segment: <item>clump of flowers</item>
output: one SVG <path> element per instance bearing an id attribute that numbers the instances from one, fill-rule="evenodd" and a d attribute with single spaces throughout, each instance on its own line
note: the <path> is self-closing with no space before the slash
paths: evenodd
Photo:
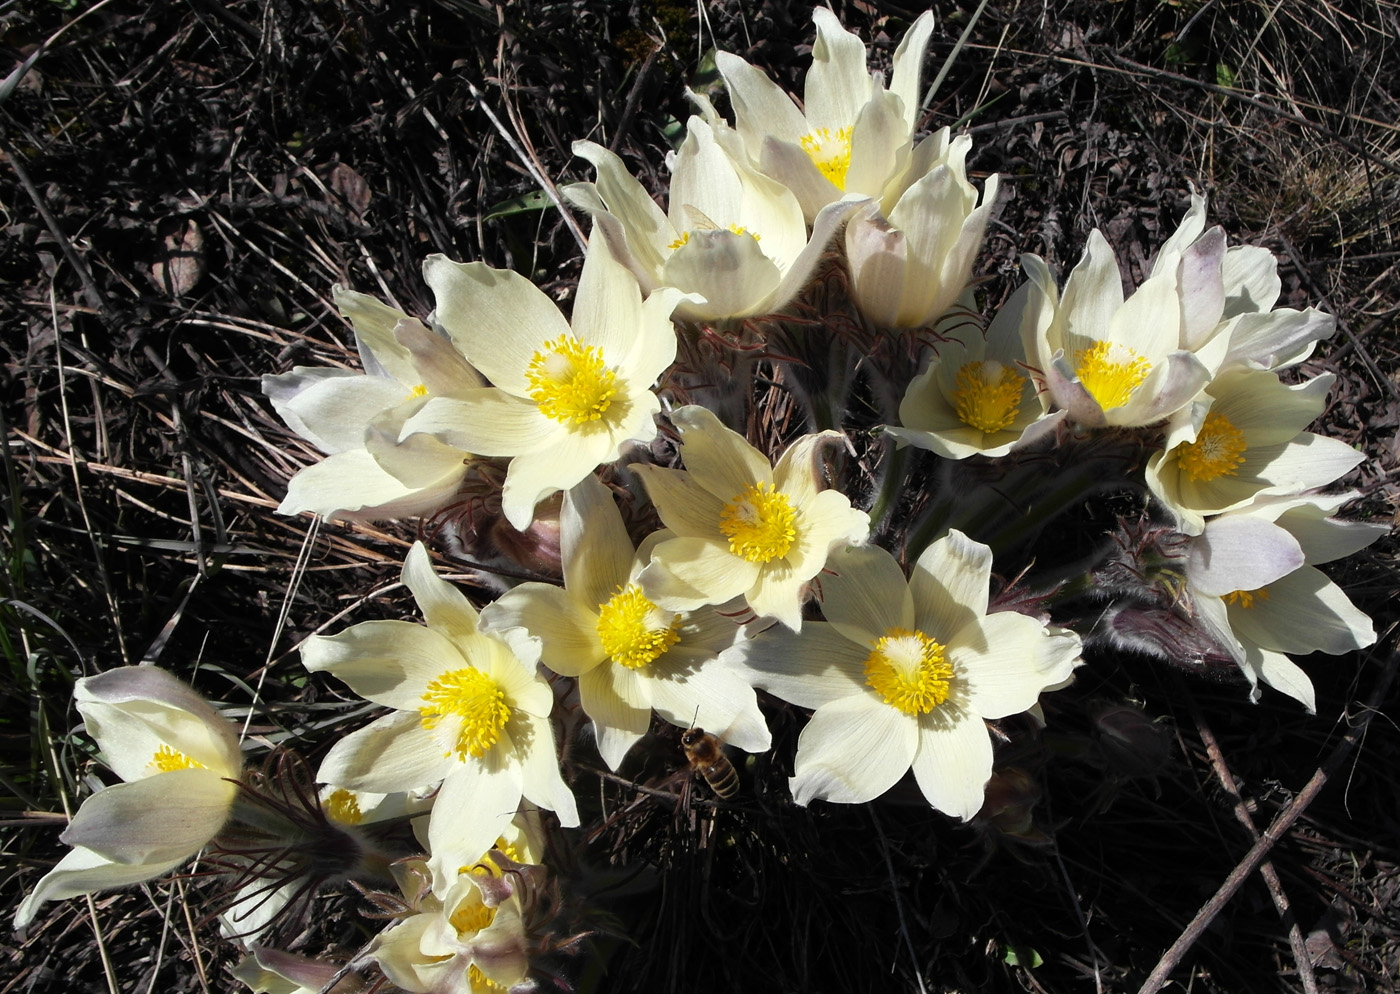
<path id="1" fill-rule="evenodd" d="M 1323 410 L 1331 378 L 1287 379 L 1333 324 L 1323 313 L 1272 308 L 1280 291 L 1272 256 L 1206 228 L 1206 199 L 1195 194 L 1146 278 L 1127 296 L 1110 242 L 1096 229 L 1063 286 L 1038 256 L 1022 257 L 1025 279 L 990 319 L 971 275 L 999 189 L 994 175 L 973 186 L 968 135 L 918 135 L 921 70 L 934 19 L 920 16 L 894 54 L 888 87 L 859 41 L 822 8 L 801 108 L 756 68 L 720 52 L 733 125 L 701 96 L 670 166 L 664 210 L 614 153 L 586 140 L 573 146 L 596 176 L 565 191 L 595 222 L 569 318 L 522 275 L 431 255 L 422 269 L 437 306 L 425 322 L 338 287 L 334 299 L 354 330 L 363 371 L 298 368 L 263 381 L 274 409 L 327 458 L 292 477 L 281 513 L 403 520 L 488 496 L 520 537 L 491 551 L 505 578 L 440 577 L 431 535 L 410 545 L 400 572 L 422 618 L 364 620 L 300 643 L 305 671 L 364 704 L 321 725 L 335 734 L 313 777 L 295 760 L 247 775 L 234 726 L 173 676 L 145 666 L 78 680 L 74 698 L 109 767 L 123 780 L 88 797 L 62 839 L 74 847 L 19 906 L 19 928 L 46 902 L 156 878 L 201 852 L 233 879 L 223 921 L 233 935 L 259 936 L 328 883 L 350 878 L 384 915 L 367 949 L 340 968 L 258 946 L 238 972 L 254 989 L 303 990 L 367 976 L 416 992 L 570 989 L 551 956 L 583 952 L 555 859 L 578 881 L 580 854 L 622 837 L 624 816 L 653 804 L 680 826 L 699 803 L 720 818 L 743 780 L 765 775 L 764 806 L 874 803 L 907 783 L 920 806 L 1007 838 L 1044 846 L 1054 829 L 1035 818 L 1044 787 L 1026 763 L 1077 669 L 1135 665 L 1144 654 L 1238 682 L 1242 700 L 1269 686 L 1316 711 L 1313 683 L 1291 654 L 1348 652 L 1376 640 L 1370 621 L 1315 566 L 1359 551 L 1382 531 L 1336 517 L 1351 494 L 1321 494 L 1361 460 L 1348 446 L 1306 429 Z M 1169 754 L 1135 704 L 1095 700 L 1089 720 L 1120 754 L 1140 740 L 1152 755 L 1132 775 L 1151 775 Z M 733 354 L 708 369 L 762 371 L 762 380 L 703 383 L 696 345 Z M 608 784 L 636 787 L 620 814 L 595 798 Z M 1110 492 L 1093 532 L 1071 513 Z M 701 765 L 683 750 L 710 736 L 715 746 Z M 696 786 L 723 765 L 725 790 Z M 459 537 L 470 557 L 485 541 L 475 531 Z"/>

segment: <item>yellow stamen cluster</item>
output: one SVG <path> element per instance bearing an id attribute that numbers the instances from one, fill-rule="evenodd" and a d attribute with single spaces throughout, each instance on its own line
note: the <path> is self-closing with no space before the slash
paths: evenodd
<path id="1" fill-rule="evenodd" d="M 345 825 L 359 825 L 363 819 L 363 813 L 354 794 L 350 791 L 343 788 L 336 788 L 322 803 L 322 809 L 331 820 Z"/>
<path id="2" fill-rule="evenodd" d="M 562 335 L 558 339 L 548 342 L 532 356 L 525 374 L 530 389 L 529 394 L 546 417 L 563 424 L 578 425 L 601 419 L 608 410 L 617 391 L 615 372 L 604 364 L 601 347 L 585 345 L 570 335 Z"/>
<path id="3" fill-rule="evenodd" d="M 469 983 L 471 994 L 492 994 L 506 989 L 504 986 L 488 978 L 475 963 L 469 965 L 467 977 Z"/>
<path id="4" fill-rule="evenodd" d="M 461 720 L 454 747 L 445 756 L 455 753 L 461 761 L 467 757 L 480 758 L 496 743 L 511 714 L 504 693 L 492 678 L 473 666 L 447 672 L 429 683 L 422 698 L 425 703 L 419 707 L 423 728 L 433 730 L 445 717 L 454 716 Z"/>
<path id="5" fill-rule="evenodd" d="M 1122 406 L 1131 398 L 1133 391 L 1146 379 L 1152 364 L 1144 357 L 1129 347 L 1105 342 L 1097 342 L 1091 346 L 1078 352 L 1075 357 L 1075 372 L 1083 386 L 1104 411 Z"/>
<path id="6" fill-rule="evenodd" d="M 494 919 L 496 912 L 495 908 L 467 901 L 460 905 L 448 919 L 460 937 L 467 937 L 472 936 L 489 926 Z"/>
<path id="7" fill-rule="evenodd" d="M 1269 599 L 1269 593 L 1267 587 L 1261 587 L 1251 591 L 1237 590 L 1225 595 L 1224 600 L 1227 605 L 1236 606 L 1246 609 L 1252 609 L 1256 599 L 1263 601 Z"/>
<path id="8" fill-rule="evenodd" d="M 745 227 L 732 224 L 728 226 L 727 230 L 737 235 L 747 235 L 756 242 L 761 241 L 761 237 L 758 233 L 747 231 L 749 230 Z M 669 243 L 668 248 L 673 251 L 689 243 L 691 231 L 687 230 L 678 238 Z"/>
<path id="9" fill-rule="evenodd" d="M 164 773 L 187 769 L 208 769 L 205 765 L 166 745 L 162 744 L 154 753 L 149 763 L 157 772 Z"/>
<path id="10" fill-rule="evenodd" d="M 678 630 L 680 615 L 663 615 L 643 593 L 639 585 L 630 584 L 621 589 L 606 603 L 601 605 L 596 629 L 604 650 L 613 661 L 630 669 L 639 669 L 653 662 L 681 639 Z"/>
<path id="11" fill-rule="evenodd" d="M 867 684 L 889 705 L 904 714 L 912 716 L 928 713 L 948 699 L 954 670 L 945 658 L 945 646 L 920 631 L 897 628 L 876 640 L 864 664 L 864 674 Z"/>
<path id="12" fill-rule="evenodd" d="M 1247 444 L 1244 433 L 1222 414 L 1212 411 L 1206 417 L 1195 441 L 1181 445 L 1177 448 L 1179 466 L 1193 482 L 1207 482 L 1223 476 L 1235 475 L 1243 462 Z"/>
<path id="13" fill-rule="evenodd" d="M 720 515 L 719 530 L 728 538 L 731 553 L 751 562 L 764 563 L 786 556 L 795 540 L 797 513 L 786 494 L 776 491 L 771 483 L 758 483 L 751 485 L 725 505 Z"/>
<path id="14" fill-rule="evenodd" d="M 801 146 L 824 176 L 839 189 L 844 190 L 851 159 L 851 145 L 852 127 L 848 126 L 833 133 L 830 128 L 819 128 L 800 139 Z"/>
<path id="15" fill-rule="evenodd" d="M 952 398 L 957 416 L 966 424 L 988 434 L 1004 430 L 1013 424 L 1018 414 L 1026 379 L 1010 367 L 994 360 L 968 362 L 957 371 Z"/>
<path id="16" fill-rule="evenodd" d="M 417 399 L 427 396 L 429 391 L 425 384 L 420 383 L 412 387 L 406 399 Z"/>

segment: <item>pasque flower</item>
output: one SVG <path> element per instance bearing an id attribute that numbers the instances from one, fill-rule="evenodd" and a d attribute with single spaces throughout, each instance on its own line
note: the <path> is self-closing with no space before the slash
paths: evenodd
<path id="1" fill-rule="evenodd" d="M 561 777 L 549 717 L 554 694 L 535 669 L 539 649 L 525 641 L 510 645 L 495 634 L 479 631 L 477 613 L 461 592 L 433 572 L 425 546 L 416 542 L 404 562 L 403 579 L 423 613 L 427 626 L 393 620 L 362 622 L 332 637 L 313 636 L 302 645 L 302 660 L 309 670 L 330 672 L 366 699 L 395 710 L 337 742 L 323 761 L 317 779 L 357 790 L 386 793 L 441 783 L 427 829 L 434 877 L 444 887 L 460 866 L 472 864 L 502 833 L 524 799 L 555 811 L 565 826 L 579 823 L 574 798 Z"/>
<path id="2" fill-rule="evenodd" d="M 820 490 L 819 463 L 821 446 L 841 437 L 834 430 L 805 436 L 791 444 L 775 465 L 705 408 L 690 406 L 673 411 L 670 418 L 682 436 L 686 471 L 634 463 L 668 533 L 653 548 L 650 563 L 638 577 L 643 595 L 667 610 L 688 611 L 742 597 L 757 615 L 775 618 L 795 631 L 801 627 L 801 610 L 809 581 L 820 571 L 832 547 L 866 539 L 869 516 L 851 506 L 847 497 L 836 490 Z"/>
<path id="3" fill-rule="evenodd" d="M 432 398 L 402 425 L 402 440 L 421 432 L 451 446 L 487 456 L 511 457 L 502 495 L 502 511 L 512 526 L 523 532 L 531 523 L 537 503 L 559 490 L 567 490 L 601 464 L 616 459 L 625 441 L 650 441 L 656 434 L 654 416 L 661 408 L 650 388 L 675 357 L 676 342 L 670 315 L 682 295 L 676 290 L 659 290 L 643 301 L 635 278 L 614 258 L 607 239 L 594 235 L 585 260 L 570 324 L 546 295 L 516 273 L 492 269 L 480 263 L 460 264 L 435 254 L 424 261 L 424 276 L 435 294 L 437 318 L 460 349 L 494 385 Z"/>
<path id="4" fill-rule="evenodd" d="M 759 316 L 779 310 L 807 283 L 820 256 L 853 204 L 833 204 L 816 217 L 810 239 L 802 210 L 792 192 L 750 165 L 737 136 L 702 98 L 697 98 L 705 115 L 689 118 L 686 138 L 673 158 L 668 210 L 664 214 L 616 155 L 591 141 L 574 142 L 574 152 L 595 165 L 597 181 L 567 186 L 565 195 L 592 214 L 599 231 L 649 294 L 659 287 L 675 287 L 691 295 L 677 309 L 678 317 L 707 321 Z"/>
<path id="5" fill-rule="evenodd" d="M 288 426 L 329 455 L 324 460 L 300 470 L 292 479 L 278 512 L 288 514 L 310 511 L 331 517 L 374 519 L 429 514 L 451 500 L 467 471 L 471 454 L 423 433 L 401 437 L 403 424 L 433 397 L 453 397 L 485 383 L 444 334 L 372 298 L 337 286 L 333 292 L 336 304 L 353 327 L 364 371 L 297 366 L 289 373 L 263 376 L 262 387 Z"/>
<path id="6" fill-rule="evenodd" d="M 879 74 L 868 72 L 866 46 L 825 7 L 816 7 L 812 13 L 817 32 L 801 108 L 762 72 L 729 52 L 716 53 L 716 65 L 725 80 L 735 115 L 735 127 L 750 158 L 762 171 L 792 189 L 810 222 L 825 206 L 844 198 L 873 198 L 888 210 L 911 183 L 928 172 L 939 157 L 937 146 L 924 143 L 914 150 L 912 139 L 919 112 L 921 67 L 934 24 L 931 10 L 915 20 L 895 52 L 888 91 Z"/>
<path id="7" fill-rule="evenodd" d="M 230 816 L 237 790 L 233 782 L 241 772 L 241 755 L 235 728 L 189 687 L 169 673 L 152 666 L 123 667 L 75 682 L 75 703 L 109 767 L 126 782 L 102 789 L 85 800 L 61 839 L 74 848 L 39 883 L 16 911 L 15 928 L 24 928 L 42 903 L 141 882 L 161 875 L 189 860 L 221 830 Z"/>
<path id="8" fill-rule="evenodd" d="M 954 530 L 924 551 L 907 581 L 895 558 L 877 546 L 849 547 L 832 554 L 821 582 L 823 622 L 809 622 L 799 634 L 773 628 L 728 650 L 725 656 L 743 667 L 757 687 L 815 713 L 800 735 L 791 789 L 798 804 L 817 799 L 856 804 L 880 796 L 912 768 L 918 785 L 932 807 L 966 820 L 982 807 L 984 790 L 992 771 L 992 744 L 984 720 L 1014 715 L 1034 707 L 1041 692 L 1067 682 L 1080 654 L 1080 638 L 1069 631 L 1049 630 L 1036 619 L 1013 612 L 987 613 L 992 556 L 989 549 Z"/>
<path id="9" fill-rule="evenodd" d="M 754 753 L 767 749 L 771 739 L 750 684 L 715 658 L 741 631 L 732 619 L 708 607 L 681 613 L 661 610 L 645 596 L 637 579 L 650 560 L 654 537 L 634 554 L 624 523 L 608 489 L 595 477 L 588 477 L 565 496 L 562 527 L 564 587 L 529 582 L 507 592 L 481 612 L 483 625 L 496 630 L 520 628 L 541 642 L 541 662 L 559 674 L 578 678 L 582 706 L 593 722 L 600 754 L 613 769 L 650 727 L 652 710 L 679 727 L 697 725 L 722 737 L 727 743 Z"/>

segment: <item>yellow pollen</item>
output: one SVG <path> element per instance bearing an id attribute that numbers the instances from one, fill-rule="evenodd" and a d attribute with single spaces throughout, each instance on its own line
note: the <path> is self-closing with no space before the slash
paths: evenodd
<path id="1" fill-rule="evenodd" d="M 459 873 L 471 873 L 480 877 L 498 877 L 503 876 L 505 872 L 495 861 L 491 859 L 489 851 L 481 860 L 469 867 L 460 867 Z M 510 862 L 522 864 L 521 853 L 503 837 L 499 837 L 491 851 L 500 851 Z"/>
<path id="2" fill-rule="evenodd" d="M 473 963 L 468 968 L 467 978 L 470 986 L 471 994 L 494 994 L 505 989 L 502 985 L 486 977 L 477 965 Z"/>
<path id="3" fill-rule="evenodd" d="M 443 755 L 450 756 L 454 752 L 461 761 L 469 755 L 479 759 L 496 743 L 511 714 L 504 693 L 492 678 L 474 667 L 467 667 L 446 673 L 429 683 L 422 698 L 425 703 L 419 707 L 423 728 L 433 730 L 445 717 L 454 716 L 461 720 L 454 748 Z"/>
<path id="4" fill-rule="evenodd" d="M 831 129 L 819 128 L 800 139 L 801 146 L 824 176 L 839 189 L 844 190 L 851 159 L 851 143 L 852 127 L 847 126 L 833 133 Z"/>
<path id="5" fill-rule="evenodd" d="M 1269 595 L 1267 587 L 1261 587 L 1251 591 L 1239 590 L 1227 594 L 1223 599 L 1227 605 L 1236 606 L 1246 609 L 1253 609 L 1255 600 L 1269 600 Z"/>
<path id="6" fill-rule="evenodd" d="M 640 586 L 634 583 L 622 588 L 606 603 L 601 605 L 596 629 L 604 650 L 613 661 L 630 669 L 639 669 L 653 662 L 681 639 L 678 630 L 680 615 L 662 613 L 642 592 Z"/>
<path id="7" fill-rule="evenodd" d="M 1247 444 L 1244 433 L 1222 414 L 1212 411 L 1206 417 L 1194 442 L 1185 443 L 1178 447 L 1178 462 L 1184 472 L 1193 482 L 1207 482 L 1223 476 L 1235 475 L 1243 462 Z"/>
<path id="8" fill-rule="evenodd" d="M 957 415 L 966 424 L 988 434 L 1004 430 L 1014 422 L 1019 412 L 1025 378 L 1011 368 L 993 360 L 968 362 L 957 371 L 952 397 Z"/>
<path id="9" fill-rule="evenodd" d="M 1082 385 L 1104 411 L 1126 404 L 1133 392 L 1146 378 L 1151 368 L 1151 362 L 1129 347 L 1105 342 L 1098 342 L 1078 352 L 1075 357 L 1075 371 Z"/>
<path id="10" fill-rule="evenodd" d="M 149 764 L 161 773 L 170 772 L 187 769 L 208 769 L 205 765 L 166 745 L 161 745 L 154 753 Z"/>
<path id="11" fill-rule="evenodd" d="M 786 494 L 775 491 L 772 484 L 759 483 L 751 485 L 725 505 L 720 517 L 719 530 L 728 538 L 731 553 L 751 562 L 764 563 L 786 556 L 796 538 L 796 512 Z"/>
<path id="12" fill-rule="evenodd" d="M 497 909 L 481 904 L 465 902 L 448 918 L 450 922 L 456 930 L 459 936 L 469 936 L 479 932 L 489 926 L 494 919 Z"/>
<path id="13" fill-rule="evenodd" d="M 877 640 L 864 664 L 865 681 L 887 704 L 904 714 L 912 716 L 929 713 L 948 698 L 954 670 L 945 659 L 945 646 L 919 631 L 896 628 Z"/>
<path id="14" fill-rule="evenodd" d="M 412 387 L 408 395 L 407 399 L 415 399 L 427 396 L 429 391 L 425 384 L 420 383 Z"/>
<path id="15" fill-rule="evenodd" d="M 745 227 L 732 224 L 726 228 L 731 232 L 737 235 L 747 235 L 756 242 L 761 241 L 761 236 L 755 232 L 751 232 Z M 673 251 L 689 243 L 691 231 L 686 231 L 677 239 L 668 244 L 668 248 Z"/>
<path id="16" fill-rule="evenodd" d="M 363 819 L 363 815 L 355 795 L 350 791 L 343 788 L 336 788 L 322 803 L 322 808 L 329 818 L 342 824 L 351 825 L 359 825 Z"/>
<path id="17" fill-rule="evenodd" d="M 545 416 L 560 423 L 579 425 L 598 420 L 607 412 L 617 391 L 615 372 L 604 365 L 601 347 L 586 346 L 570 335 L 562 335 L 533 354 L 525 372 L 531 396 Z"/>

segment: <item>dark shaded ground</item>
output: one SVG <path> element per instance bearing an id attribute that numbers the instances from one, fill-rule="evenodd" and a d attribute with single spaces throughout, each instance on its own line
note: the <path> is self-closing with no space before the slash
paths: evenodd
<path id="1" fill-rule="evenodd" d="M 348 333 L 328 300 L 336 281 L 424 315 L 432 306 L 417 266 L 432 251 L 519 270 L 562 299 L 578 271 L 578 246 L 555 210 L 535 210 L 537 185 L 502 132 L 553 182 L 591 178 L 568 144 L 585 136 L 616 148 L 655 191 L 665 188 L 660 163 L 688 112 L 681 90 L 714 86 L 701 55 L 715 44 L 744 56 L 799 92 L 811 35 L 808 8 L 734 3 L 628 4 L 234 2 L 100 4 L 58 36 L 0 109 L 1 322 L 7 483 L 0 773 L 10 791 L 3 893 L 14 904 L 61 852 L 55 825 L 18 824 L 20 813 L 71 809 L 95 780 L 68 701 L 72 677 L 151 658 L 235 706 L 260 696 L 256 732 L 313 751 L 337 701 L 296 663 L 295 643 L 395 578 L 411 531 L 324 527 L 305 548 L 307 571 L 291 585 L 310 522 L 271 515 L 289 475 L 315 455 L 282 427 L 258 391 L 258 376 L 302 364 L 348 363 Z M 1274 694 L 1249 707 L 1242 692 L 1149 665 L 1093 666 L 1046 705 L 1052 733 L 1042 754 L 1010 757 L 1039 786 L 1032 829 L 1005 817 L 1002 832 L 954 826 L 913 795 L 855 809 L 788 806 L 784 771 L 761 759 L 745 776 L 752 790 L 735 809 L 674 812 L 576 770 L 575 789 L 627 814 L 600 834 L 618 866 L 663 868 L 613 877 L 596 845 L 571 872 L 576 892 L 596 892 L 621 939 L 600 941 L 582 990 L 916 990 L 915 962 L 929 990 L 1132 991 L 1250 847 L 1204 744 L 1213 736 L 1260 830 L 1293 799 L 1369 702 L 1380 710 L 1362 742 L 1271 855 L 1322 990 L 1394 990 L 1400 966 L 1400 810 L 1393 691 L 1374 699 L 1395 665 L 1396 546 L 1392 536 L 1332 571 L 1382 635 L 1374 651 L 1306 662 L 1319 690 L 1316 718 Z M 1345 483 L 1363 492 L 1352 516 L 1388 520 L 1396 511 L 1400 417 L 1396 41 L 1400 11 L 1394 4 L 1071 2 L 990 4 L 931 107 L 926 126 L 969 125 L 976 178 L 998 171 L 1007 192 L 983 260 L 993 300 L 1013 287 L 1020 252 L 1039 252 L 1063 278 L 1095 225 L 1139 273 L 1184 211 L 1191 183 L 1210 194 L 1212 221 L 1279 256 L 1286 306 L 1322 305 L 1338 316 L 1339 333 L 1303 370 L 1339 374 L 1321 429 L 1370 455 Z M 230 990 L 234 950 L 160 888 L 96 898 L 104 951 L 122 991 Z M 1173 974 L 1184 990 L 1303 991 L 1284 923 L 1255 875 Z M 4 935 L 0 990 L 107 990 L 88 908 L 79 900 L 50 906 L 25 943 Z M 6 68 L 31 54 L 80 11 L 51 3 L 0 12 Z M 838 2 L 836 12 L 888 55 L 917 8 Z M 343 900 L 303 940 L 308 953 L 365 941 Z M 943 63 L 972 9 L 941 5 L 927 75 Z M 789 760 L 798 729 L 789 710 L 773 710 L 776 754 Z M 664 768 L 677 747 L 663 736 L 641 753 Z M 1114 748 L 1123 722 L 1132 747 Z"/>

